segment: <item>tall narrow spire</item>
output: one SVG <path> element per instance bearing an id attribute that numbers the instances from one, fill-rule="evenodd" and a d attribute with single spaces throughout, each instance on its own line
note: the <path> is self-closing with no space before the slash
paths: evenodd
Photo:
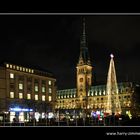
<path id="1" fill-rule="evenodd" d="M 85 21 L 85 17 L 83 17 L 83 29 L 81 41 L 81 47 L 86 47 L 86 32 Z"/>
<path id="2" fill-rule="evenodd" d="M 87 98 L 88 92 L 91 86 L 92 82 L 92 67 L 90 61 L 89 54 L 87 46 L 86 33 L 86 25 L 85 18 L 82 18 L 82 22 L 81 27 L 82 27 L 81 31 L 80 42 L 80 54 L 78 63 L 76 68 L 77 70 L 77 96 L 80 100 L 80 107 L 83 108 L 87 108 L 87 104 L 88 104 Z"/>
<path id="3" fill-rule="evenodd" d="M 78 65 L 84 65 L 82 64 L 91 65 L 89 54 L 87 46 L 86 33 L 86 26 L 85 17 L 83 17 L 82 20 L 82 26 L 83 24 L 82 29 L 83 27 L 82 32 L 80 43 L 80 53 Z"/>

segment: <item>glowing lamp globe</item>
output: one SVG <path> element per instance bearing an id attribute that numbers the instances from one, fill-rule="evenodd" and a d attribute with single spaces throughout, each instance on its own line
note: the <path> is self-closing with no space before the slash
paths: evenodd
<path id="1" fill-rule="evenodd" d="M 110 57 L 113 58 L 115 56 L 112 54 L 110 54 Z"/>

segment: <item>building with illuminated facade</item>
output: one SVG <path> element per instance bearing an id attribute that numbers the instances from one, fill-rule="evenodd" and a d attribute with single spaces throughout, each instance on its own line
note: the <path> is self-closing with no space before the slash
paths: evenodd
<path id="1" fill-rule="evenodd" d="M 20 121 L 29 121 L 29 120 L 34 118 L 38 119 L 41 118 L 45 118 L 47 112 L 49 112 L 53 111 L 55 97 L 56 93 L 56 89 L 55 84 L 56 80 L 53 75 L 53 74 L 48 72 L 36 69 L 34 69 L 13 64 L 9 63 L 5 63 L 0 66 L 0 112 L 6 114 L 7 118 L 12 122 L 15 117 Z"/>
<path id="2" fill-rule="evenodd" d="M 93 110 L 101 110 L 105 112 L 105 111 L 107 107 L 107 100 L 108 98 L 106 90 L 106 85 L 100 85 L 92 86 L 92 71 L 93 67 L 92 67 L 91 63 L 87 46 L 86 36 L 85 25 L 85 21 L 83 21 L 83 30 L 80 43 L 80 53 L 79 60 L 76 67 L 77 71 L 77 77 L 76 75 L 77 83 L 76 88 L 70 89 L 58 90 L 57 93 L 56 99 L 56 104 L 55 106 L 56 110 L 63 111 L 67 110 L 72 111 L 74 110 L 81 111 L 79 110 L 83 111 L 84 110 L 90 113 Z M 134 83 L 130 82 L 121 82 L 123 83 L 118 83 L 118 90 L 119 98 L 118 96 L 121 106 L 122 110 L 122 114 L 125 114 L 127 110 L 128 111 L 132 109 L 133 100 L 133 96 L 136 86 Z"/>
<path id="3" fill-rule="evenodd" d="M 107 101 L 106 89 L 106 85 L 100 85 L 96 86 L 91 86 L 89 90 L 88 91 L 87 96 L 82 98 L 82 99 L 77 96 L 77 90 L 76 88 L 72 89 L 68 89 L 60 90 L 57 91 L 57 102 L 55 107 L 56 109 L 65 110 L 73 110 L 73 109 L 77 110 L 82 109 L 86 109 L 86 106 L 89 111 L 90 111 L 99 109 L 104 110 L 106 109 Z M 123 112 L 121 113 L 125 113 L 126 111 L 131 109 L 132 96 L 135 88 L 135 84 L 134 84 L 130 82 L 125 82 L 121 83 L 118 83 L 119 94 L 119 98 L 121 103 L 122 110 Z"/>

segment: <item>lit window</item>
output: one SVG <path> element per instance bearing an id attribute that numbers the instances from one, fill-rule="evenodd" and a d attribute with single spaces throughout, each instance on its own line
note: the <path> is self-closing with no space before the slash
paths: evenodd
<path id="1" fill-rule="evenodd" d="M 103 93 L 105 96 L 105 89 Z"/>
<path id="2" fill-rule="evenodd" d="M 63 98 L 63 96 L 60 97 Z"/>
<path id="3" fill-rule="evenodd" d="M 42 95 L 42 101 L 45 101 L 45 95 Z"/>
<path id="4" fill-rule="evenodd" d="M 27 94 L 27 99 L 31 99 L 31 94 Z"/>
<path id="5" fill-rule="evenodd" d="M 9 64 L 6 64 L 6 67 L 9 68 Z"/>
<path id="6" fill-rule="evenodd" d="M 48 81 L 48 84 L 51 85 L 52 84 L 51 81 Z"/>
<path id="7" fill-rule="evenodd" d="M 19 93 L 19 99 L 22 99 L 23 97 L 23 93 Z"/>
<path id="8" fill-rule="evenodd" d="M 23 83 L 19 83 L 19 89 L 23 89 Z"/>
<path id="9" fill-rule="evenodd" d="M 97 95 L 97 90 L 95 93 L 96 97 Z"/>
<path id="10" fill-rule="evenodd" d="M 12 65 L 10 65 L 10 68 L 12 68 Z"/>
<path id="11" fill-rule="evenodd" d="M 18 69 L 16 70 L 19 70 L 19 66 L 15 67 Z"/>
<path id="12" fill-rule="evenodd" d="M 20 71 L 22 71 L 22 67 L 20 67 Z"/>
<path id="13" fill-rule="evenodd" d="M 101 91 L 100 90 L 99 95 L 101 95 Z"/>
<path id="14" fill-rule="evenodd" d="M 69 95 L 67 95 L 67 98 L 69 98 Z"/>
<path id="15" fill-rule="evenodd" d="M 25 71 L 25 68 L 23 68 L 23 71 Z"/>
<path id="16" fill-rule="evenodd" d="M 26 72 L 28 72 L 28 69 L 26 67 Z"/>
<path id="17" fill-rule="evenodd" d="M 15 65 L 13 65 L 13 69 L 15 69 Z"/>
<path id="18" fill-rule="evenodd" d="M 33 73 L 34 73 L 34 70 L 30 71 Z"/>
<path id="19" fill-rule="evenodd" d="M 49 96 L 49 101 L 52 101 L 52 96 Z"/>
<path id="20" fill-rule="evenodd" d="M 66 98 L 66 95 L 64 95 L 64 98 Z"/>
<path id="21" fill-rule="evenodd" d="M 29 74 L 31 71 L 31 69 L 29 69 Z"/>
<path id="22" fill-rule="evenodd" d="M 42 86 L 42 92 L 45 93 L 45 86 Z"/>
<path id="23" fill-rule="evenodd" d="M 35 100 L 38 100 L 38 95 L 35 95 Z"/>
<path id="24" fill-rule="evenodd" d="M 10 78 L 13 79 L 14 79 L 14 74 L 12 73 L 10 73 Z"/>
<path id="25" fill-rule="evenodd" d="M 49 93 L 52 93 L 52 89 L 50 87 L 49 89 Z"/>
<path id="26" fill-rule="evenodd" d="M 35 85 L 35 92 L 38 92 L 38 85 Z"/>
<path id="27" fill-rule="evenodd" d="M 81 79 L 78 81 L 83 82 L 83 78 L 79 78 Z"/>
<path id="28" fill-rule="evenodd" d="M 10 98 L 14 98 L 14 92 L 10 92 Z"/>
<path id="29" fill-rule="evenodd" d="M 74 99 L 76 97 L 74 93 Z"/>

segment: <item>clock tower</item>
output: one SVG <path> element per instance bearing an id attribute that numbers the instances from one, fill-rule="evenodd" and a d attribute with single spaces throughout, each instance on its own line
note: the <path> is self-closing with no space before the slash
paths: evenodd
<path id="1" fill-rule="evenodd" d="M 78 63 L 76 69 L 77 67 L 77 96 L 80 100 L 79 99 L 82 109 L 85 105 L 84 100 L 88 99 L 87 98 L 88 91 L 92 83 L 92 68 L 90 59 L 88 50 L 87 45 L 86 37 L 86 33 L 85 18 L 83 18 L 83 29 L 80 42 L 80 54 Z"/>

